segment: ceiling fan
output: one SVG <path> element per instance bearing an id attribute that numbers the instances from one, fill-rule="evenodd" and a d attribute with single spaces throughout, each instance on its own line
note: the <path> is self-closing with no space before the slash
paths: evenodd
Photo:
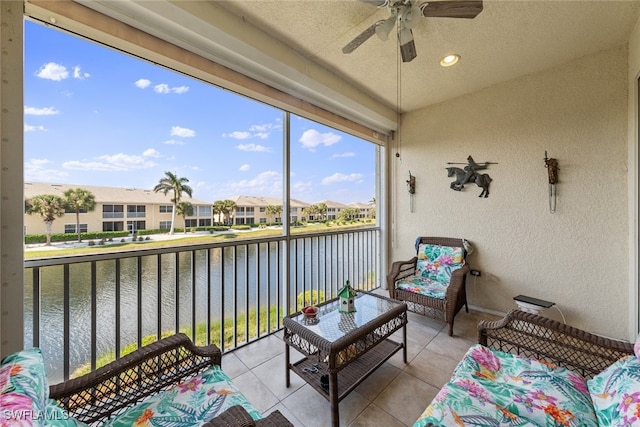
<path id="1" fill-rule="evenodd" d="M 415 0 L 359 0 L 379 8 L 387 7 L 392 15 L 388 19 L 377 21 L 342 48 L 343 53 L 348 54 L 352 52 L 367 40 L 375 34 L 382 40 L 386 41 L 397 22 L 397 31 L 401 54 L 403 62 L 411 62 L 417 55 L 412 30 L 420 16 L 431 17 L 463 18 L 470 19 L 475 18 L 483 9 L 483 0 L 453 0 L 426 2 L 417 5 Z"/>

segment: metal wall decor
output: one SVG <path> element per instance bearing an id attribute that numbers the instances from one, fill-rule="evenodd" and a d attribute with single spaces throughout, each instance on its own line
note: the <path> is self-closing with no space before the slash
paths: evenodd
<path id="1" fill-rule="evenodd" d="M 415 176 L 411 175 L 411 173 L 409 170 L 409 178 L 406 182 L 408 186 L 408 191 L 410 195 L 410 212 L 413 213 L 414 211 L 414 196 L 416 189 L 415 190 L 416 183 Z"/>
<path id="2" fill-rule="evenodd" d="M 489 186 L 492 181 L 491 177 L 487 174 L 483 173 L 479 173 L 476 171 L 487 169 L 489 165 L 499 163 L 489 162 L 476 163 L 470 154 L 467 159 L 466 166 L 462 169 L 458 167 L 447 167 L 448 177 L 456 177 L 455 181 L 451 182 L 450 188 L 456 191 L 460 191 L 464 189 L 464 185 L 468 183 L 474 183 L 483 189 L 478 197 L 488 198 L 489 194 Z M 447 162 L 448 165 L 461 164 L 466 164 L 464 163 Z"/>
<path id="3" fill-rule="evenodd" d="M 556 185 L 558 181 L 558 175 L 557 171 L 559 170 L 558 163 L 557 159 L 553 158 L 548 158 L 547 152 L 545 149 L 545 155 L 544 159 L 545 167 L 548 171 L 549 199 L 549 209 L 552 214 L 556 212 L 556 202 L 557 196 Z"/>

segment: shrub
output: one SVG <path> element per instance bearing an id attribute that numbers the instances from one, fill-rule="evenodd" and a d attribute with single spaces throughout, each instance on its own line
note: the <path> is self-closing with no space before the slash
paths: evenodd
<path id="1" fill-rule="evenodd" d="M 94 246 L 95 244 L 95 242 L 93 241 L 89 241 L 88 244 L 88 246 Z"/>
<path id="2" fill-rule="evenodd" d="M 297 303 L 299 307 L 305 307 L 309 305 L 316 305 L 320 303 L 325 301 L 324 292 L 319 290 L 308 290 L 301 293 L 297 295 Z"/>

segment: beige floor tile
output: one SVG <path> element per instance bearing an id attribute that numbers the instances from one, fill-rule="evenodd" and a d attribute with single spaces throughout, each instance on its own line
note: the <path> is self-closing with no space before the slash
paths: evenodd
<path id="1" fill-rule="evenodd" d="M 280 401 L 304 385 L 306 383 L 299 376 L 292 372 L 290 372 L 290 387 L 286 387 L 285 374 L 286 370 L 285 365 L 285 360 L 284 355 L 279 355 L 252 369 L 252 371 L 269 389 Z"/>
<path id="2" fill-rule="evenodd" d="M 368 400 L 372 401 L 400 374 L 401 370 L 389 363 L 384 363 L 366 379 L 361 384 L 356 387 L 355 391 L 359 393 Z"/>
<path id="3" fill-rule="evenodd" d="M 237 357 L 250 369 L 251 369 L 268 360 L 284 352 L 285 348 L 284 342 L 275 336 L 268 336 L 246 346 L 234 351 Z"/>
<path id="4" fill-rule="evenodd" d="M 434 387 L 419 379 L 403 372 L 396 377 L 396 378 L 374 401 L 373 403 L 406 425 L 412 425 L 417 419 L 440 389 Z"/>
<path id="5" fill-rule="evenodd" d="M 455 359 L 430 350 L 428 346 L 414 358 L 410 364 L 405 368 L 404 372 L 414 376 L 437 388 L 441 388 L 449 380 L 454 369 L 458 363 L 460 359 Z"/>
<path id="6" fill-rule="evenodd" d="M 302 422 L 305 427 L 327 427 L 331 425 L 331 410 L 328 400 L 319 395 L 317 391 L 307 384 L 296 391 L 282 401 L 282 404 L 294 414 L 296 418 Z M 348 425 L 356 419 L 364 409 L 371 403 L 357 392 L 353 391 L 339 403 L 340 426 L 344 426 Z"/>
<path id="7" fill-rule="evenodd" d="M 245 396 L 250 403 L 261 413 L 274 406 L 280 401 L 269 389 L 253 372 L 249 371 L 233 379 L 233 382 L 236 386 Z"/>
<path id="8" fill-rule="evenodd" d="M 249 368 L 233 353 L 228 353 L 222 356 L 222 367 L 224 372 L 232 379 L 236 377 L 249 371 Z"/>
<path id="9" fill-rule="evenodd" d="M 370 404 L 356 419 L 353 423 L 350 424 L 350 427 L 405 427 L 406 425 L 374 404 Z"/>
<path id="10" fill-rule="evenodd" d="M 432 351 L 457 360 L 461 360 L 469 348 L 477 343 L 477 341 L 470 340 L 459 337 L 450 337 L 445 333 L 440 333 L 426 346 Z"/>

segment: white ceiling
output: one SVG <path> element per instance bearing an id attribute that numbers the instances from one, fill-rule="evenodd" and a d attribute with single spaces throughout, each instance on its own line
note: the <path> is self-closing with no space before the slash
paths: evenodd
<path id="1" fill-rule="evenodd" d="M 410 111 L 472 92 L 527 74 L 565 63 L 582 56 L 625 43 L 637 22 L 640 11 L 640 1 L 490 0 L 484 0 L 484 10 L 474 19 L 422 18 L 413 32 L 418 55 L 412 62 L 401 64 L 401 97 L 398 97 L 398 77 L 397 44 L 393 37 L 385 42 L 373 36 L 351 54 L 343 54 L 341 48 L 374 22 L 389 16 L 388 11 L 357 0 L 299 0 L 151 1 L 75 0 L 81 3 L 196 52 L 295 95 L 312 100 L 318 96 L 320 106 L 333 102 L 347 105 L 346 110 L 357 108 L 349 105 L 349 92 L 358 92 L 394 112 L 400 98 L 402 111 Z M 440 58 L 449 53 L 458 53 L 462 58 L 456 66 L 444 68 L 439 65 Z"/>

